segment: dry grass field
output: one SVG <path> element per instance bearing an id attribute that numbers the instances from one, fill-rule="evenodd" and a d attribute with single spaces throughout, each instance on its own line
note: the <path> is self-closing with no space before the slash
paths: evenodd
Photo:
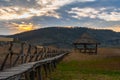
<path id="1" fill-rule="evenodd" d="M 97 55 L 93 55 L 83 54 L 78 52 L 74 52 L 74 51 L 64 58 L 64 60 L 60 63 L 62 64 L 59 64 L 57 69 L 52 75 L 54 76 L 50 79 L 53 80 L 120 80 L 120 48 L 100 48 L 98 49 L 98 53 Z"/>
<path id="2" fill-rule="evenodd" d="M 98 54 L 96 55 L 83 54 L 73 50 L 70 54 L 68 54 L 58 66 L 56 71 L 51 74 L 50 79 L 47 80 L 120 80 L 120 48 L 99 48 L 98 50 Z M 9 47 L 8 45 L 4 46 L 1 46 L 0 49 L 0 62 L 1 64 L 4 58 L 7 53 L 7 51 Z M 20 49 L 16 47 L 20 47 L 20 45 L 15 45 L 13 49 L 14 53 L 17 53 L 17 55 L 20 51 Z M 33 52 L 35 51 L 33 50 L 32 50 Z M 8 63 L 7 65 L 9 65 Z M 27 46 L 26 47 L 27 49 Z M 9 64 L 9 61 L 8 62 Z"/>
<path id="3" fill-rule="evenodd" d="M 99 48 L 98 50 L 98 54 L 96 55 L 92 55 L 80 53 L 81 52 L 72 50 L 72 52 L 63 60 L 66 61 L 70 61 L 75 60 L 79 61 L 84 60 L 96 59 L 101 58 L 99 59 L 104 58 L 116 57 L 120 57 L 120 48 Z"/>

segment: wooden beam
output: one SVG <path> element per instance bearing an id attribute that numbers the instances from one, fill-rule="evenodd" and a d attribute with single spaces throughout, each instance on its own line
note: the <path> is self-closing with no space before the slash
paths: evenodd
<path id="1" fill-rule="evenodd" d="M 41 66 L 37 68 L 37 80 L 42 80 L 42 76 L 41 71 L 42 73 L 41 68 Z"/>
<path id="2" fill-rule="evenodd" d="M 30 73 L 30 80 L 35 80 L 35 71 L 32 70 Z"/>
<path id="3" fill-rule="evenodd" d="M 97 50 L 98 46 L 96 43 L 96 47 L 95 52 L 97 55 Z"/>
<path id="4" fill-rule="evenodd" d="M 87 49 L 86 50 L 87 46 L 86 43 L 85 45 L 84 43 L 84 53 L 86 53 Z"/>
<path id="5" fill-rule="evenodd" d="M 9 52 L 5 57 L 5 58 L 1 66 L 1 69 L 0 70 L 3 70 L 6 62 L 9 56 Z"/>
<path id="6" fill-rule="evenodd" d="M 30 76 L 29 78 L 30 75 L 29 72 L 25 72 L 25 80 L 30 80 Z"/>
<path id="7" fill-rule="evenodd" d="M 24 47 L 25 43 L 21 43 L 21 51 L 20 51 L 21 63 L 22 65 L 24 62 Z"/>
<path id="8" fill-rule="evenodd" d="M 28 46 L 27 55 L 25 57 L 24 63 L 28 62 L 28 57 L 30 57 L 31 53 L 32 45 L 29 44 Z"/>
<path id="9" fill-rule="evenodd" d="M 1 66 L 1 70 L 3 70 L 7 60 L 10 55 L 10 67 L 12 63 L 12 53 L 13 43 L 11 41 L 10 44 L 8 51 L 9 51 L 7 55 L 6 55 L 4 60 Z"/>
<path id="10" fill-rule="evenodd" d="M 15 66 L 17 63 L 20 57 L 18 54 L 17 57 L 13 63 L 12 66 Z"/>
<path id="11" fill-rule="evenodd" d="M 45 73 L 46 78 L 48 74 L 47 68 L 47 65 L 45 64 L 43 64 L 43 66 Z"/>
<path id="12" fill-rule="evenodd" d="M 29 60 L 29 62 L 34 61 L 35 61 L 34 57 L 35 59 L 37 52 L 37 47 L 34 47 L 35 50 L 33 54 L 32 52 Z"/>

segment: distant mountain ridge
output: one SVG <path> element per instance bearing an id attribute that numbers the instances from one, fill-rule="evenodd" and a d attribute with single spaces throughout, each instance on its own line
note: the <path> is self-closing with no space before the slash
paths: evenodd
<path id="1" fill-rule="evenodd" d="M 71 48 L 73 47 L 72 43 L 77 39 L 84 33 L 86 32 L 90 34 L 91 36 L 97 40 L 103 45 L 113 45 L 111 41 L 111 43 L 108 41 L 113 40 L 120 39 L 120 34 L 119 32 L 115 32 L 111 30 L 98 30 L 86 28 L 80 27 L 73 28 L 57 27 L 51 27 L 47 28 L 43 28 L 27 32 L 25 32 L 18 34 L 12 35 L 9 37 L 17 38 L 22 41 L 28 41 L 30 43 L 40 45 L 49 46 L 49 45 L 65 48 Z M 120 44 L 116 43 L 118 44 L 114 44 L 114 45 L 118 45 L 119 46 Z"/>
<path id="2" fill-rule="evenodd" d="M 0 37 L 4 37 L 6 36 L 0 35 Z"/>

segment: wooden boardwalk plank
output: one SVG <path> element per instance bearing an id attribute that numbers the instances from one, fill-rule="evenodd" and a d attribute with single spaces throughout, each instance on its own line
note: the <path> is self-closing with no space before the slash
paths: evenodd
<path id="1" fill-rule="evenodd" d="M 39 61 L 27 63 L 17 66 L 18 67 L 13 67 L 9 69 L 3 70 L 5 71 L 0 72 L 0 80 L 6 80 L 10 78 L 10 79 L 17 76 L 22 74 L 37 67 L 41 66 L 43 64 L 49 63 L 54 60 L 58 59 L 64 56 L 66 53 L 50 58 L 44 59 Z"/>

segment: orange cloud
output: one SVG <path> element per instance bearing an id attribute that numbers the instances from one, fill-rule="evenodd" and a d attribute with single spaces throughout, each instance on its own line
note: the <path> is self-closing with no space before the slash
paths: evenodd
<path id="1" fill-rule="evenodd" d="M 22 31 L 27 31 L 34 30 L 34 28 L 32 24 L 19 24 L 18 27 L 19 30 Z"/>
<path id="2" fill-rule="evenodd" d="M 22 22 L 21 24 L 13 23 L 8 24 L 9 28 L 12 29 L 13 33 L 12 31 L 13 34 L 16 33 L 24 32 L 34 30 L 38 28 L 37 26 L 31 23 L 27 23 L 29 24 Z"/>

